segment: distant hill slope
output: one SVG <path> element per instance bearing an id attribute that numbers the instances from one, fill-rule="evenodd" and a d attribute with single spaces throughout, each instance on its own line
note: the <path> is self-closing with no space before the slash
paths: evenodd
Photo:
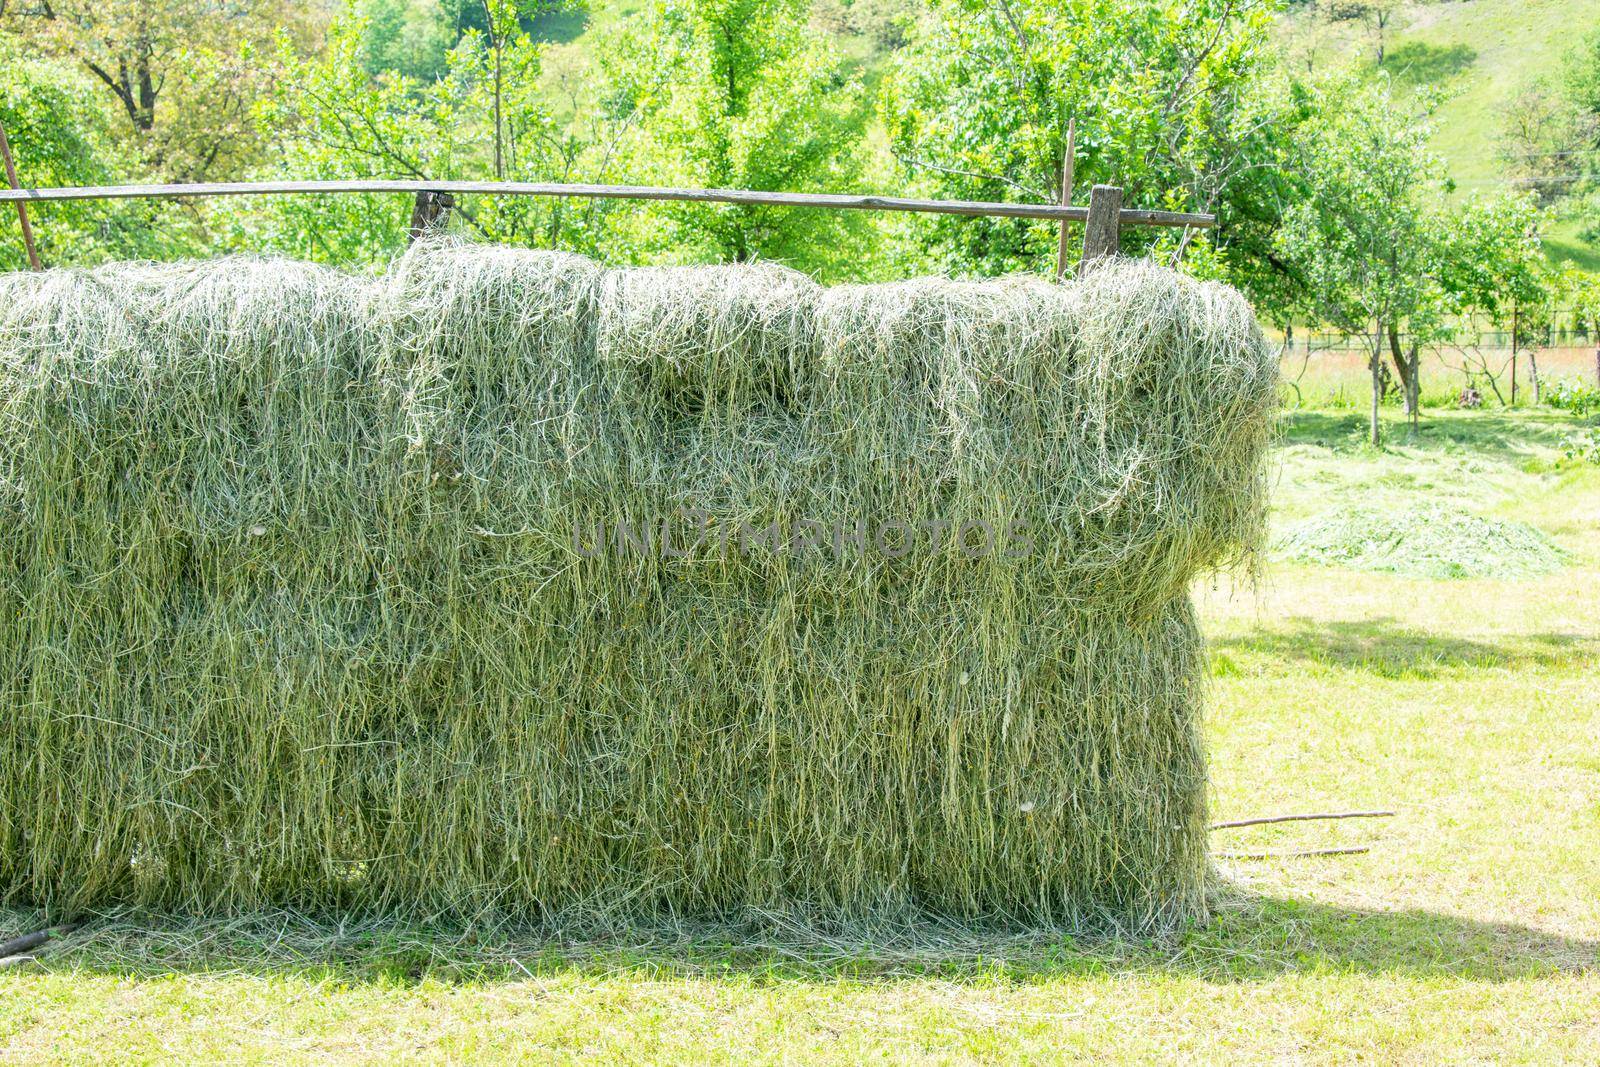
<path id="1" fill-rule="evenodd" d="M 1506 165 L 1499 153 L 1502 117 L 1509 103 L 1524 86 L 1547 74 L 1555 75 L 1565 54 L 1581 35 L 1600 25 L 1600 0 L 1455 0 L 1443 3 L 1418 3 L 1405 13 L 1398 31 L 1390 30 L 1386 63 L 1404 83 L 1434 85 L 1453 94 L 1438 113 L 1439 130 L 1434 142 L 1463 194 L 1502 188 L 1507 184 Z M 1355 55 L 1371 63 L 1375 48 L 1371 39 L 1349 24 L 1329 25 L 1301 11 L 1285 18 L 1283 45 L 1296 62 L 1332 65 Z M 1559 227 L 1549 243 L 1553 257 L 1600 268 L 1600 250 L 1576 240 L 1574 226 Z"/>

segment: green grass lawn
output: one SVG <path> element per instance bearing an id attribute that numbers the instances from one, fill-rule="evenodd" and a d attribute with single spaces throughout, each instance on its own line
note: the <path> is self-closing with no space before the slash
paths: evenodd
<path id="1" fill-rule="evenodd" d="M 1212 643 L 1211 740 L 1216 817 L 1390 807 L 1398 818 L 1219 831 L 1215 846 L 1226 853 L 1369 845 L 1363 855 L 1218 861 L 1215 920 L 1166 944 L 1087 943 L 1046 935 L 941 928 L 909 938 L 665 928 L 646 938 L 536 941 L 364 926 L 333 930 L 287 915 L 195 924 L 129 916 L 90 923 L 28 968 L 0 971 L 0 1061 L 354 1061 L 943 1062 L 1167 1059 L 1594 1062 L 1600 1035 L 1600 468 L 1557 463 L 1570 420 L 1535 411 L 1431 414 L 1413 441 L 1397 422 L 1382 453 L 1363 447 L 1361 414 L 1329 411 L 1290 415 L 1275 462 L 1275 522 L 1281 526 L 1355 500 L 1401 510 L 1424 498 L 1541 528 L 1567 552 L 1566 569 L 1538 579 L 1437 580 L 1272 563 L 1254 589 L 1219 580 L 1197 590 Z M 0 912 L 0 936 L 32 926 L 39 916 Z"/>

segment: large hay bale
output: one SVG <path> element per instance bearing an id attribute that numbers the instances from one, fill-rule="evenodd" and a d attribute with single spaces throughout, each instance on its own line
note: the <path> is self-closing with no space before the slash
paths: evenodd
<path id="1" fill-rule="evenodd" d="M 1108 264 L 1077 283 L 928 281 L 829 289 L 770 266 L 605 271 L 578 257 L 428 242 L 371 282 L 299 264 L 252 259 L 8 276 L 0 289 L 0 900 L 70 910 L 126 903 L 223 911 L 277 905 L 463 918 L 579 914 L 610 918 L 797 907 L 840 918 L 941 913 L 1155 930 L 1203 912 L 1205 771 L 1198 731 L 1202 651 L 1185 590 L 1197 572 L 1249 558 L 1258 544 L 1275 365 L 1239 295 L 1144 263 Z"/>

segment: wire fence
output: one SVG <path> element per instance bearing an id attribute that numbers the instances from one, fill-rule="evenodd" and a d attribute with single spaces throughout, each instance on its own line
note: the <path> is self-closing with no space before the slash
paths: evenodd
<path id="1" fill-rule="evenodd" d="M 1506 334 L 1485 338 L 1482 344 L 1432 345 L 1419 350 L 1419 380 L 1424 398 L 1432 403 L 1447 402 L 1472 392 L 1487 402 L 1529 402 L 1558 382 L 1600 390 L 1600 350 L 1593 341 L 1579 340 L 1539 347 L 1524 346 L 1513 352 Z M 1365 402 L 1371 391 L 1371 339 L 1331 337 L 1296 338 L 1282 349 L 1281 372 L 1286 393 L 1304 404 Z M 1392 359 L 1387 343 L 1382 351 L 1386 367 Z M 1402 352 L 1410 351 L 1402 334 Z"/>

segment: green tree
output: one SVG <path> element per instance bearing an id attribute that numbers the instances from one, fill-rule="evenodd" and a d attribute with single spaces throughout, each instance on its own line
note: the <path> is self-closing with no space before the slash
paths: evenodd
<path id="1" fill-rule="evenodd" d="M 1270 26 L 1277 4 L 1247 0 L 1199 0 L 1181 5 L 1137 0 L 938 0 L 930 17 L 919 22 L 912 43 L 902 51 L 886 89 L 884 110 L 892 151 L 919 188 L 932 195 L 964 199 L 1059 201 L 1068 119 L 1076 120 L 1077 146 L 1073 201 L 1082 204 L 1087 188 L 1098 181 L 1122 185 L 1129 204 L 1218 212 L 1223 257 L 1236 227 L 1241 238 L 1276 228 L 1277 209 L 1270 201 L 1242 207 L 1237 198 L 1259 193 L 1270 178 L 1254 169 L 1283 131 L 1259 109 L 1282 103 L 1259 91 L 1272 61 Z M 1047 223 L 1002 219 L 942 220 L 919 226 L 916 239 L 923 260 L 937 270 L 990 273 L 1044 268 L 1057 254 L 1056 227 Z M 1129 233 L 1130 248 L 1161 242 L 1157 234 Z"/>
<path id="2" fill-rule="evenodd" d="M 1582 237 L 1591 242 L 1600 241 L 1600 27 L 1589 31 L 1570 50 L 1562 67 L 1560 85 L 1567 121 L 1562 172 L 1579 179 L 1566 183 L 1566 190 L 1572 201 L 1571 212 L 1583 222 Z"/>
<path id="3" fill-rule="evenodd" d="M 1386 61 L 1389 35 L 1398 25 L 1402 16 L 1408 8 L 1429 2 L 1429 0 L 1319 0 L 1318 5 L 1324 17 L 1333 22 L 1349 22 L 1357 24 L 1366 31 L 1374 49 L 1375 65 L 1382 66 Z"/>
<path id="4" fill-rule="evenodd" d="M 1575 325 L 1586 335 L 1595 348 L 1595 369 L 1596 386 L 1600 388 L 1600 273 L 1568 267 L 1563 286 L 1568 296 Z"/>
<path id="5" fill-rule="evenodd" d="M 55 61 L 33 59 L 19 53 L 13 43 L 0 37 L 0 123 L 4 124 L 22 183 L 35 186 L 111 184 L 126 178 L 116 167 L 117 156 L 96 93 L 77 72 Z M 84 264 L 119 258 L 153 257 L 192 248 L 193 228 L 174 205 L 132 201 L 111 202 L 68 202 L 30 207 L 38 250 L 45 266 Z M 13 205 L 0 209 L 0 227 L 8 231 L 0 241 L 0 270 L 22 269 L 28 265 Z"/>
<path id="6" fill-rule="evenodd" d="M 804 0 L 662 0 L 647 14 L 627 21 L 601 54 L 611 118 L 627 130 L 623 163 L 638 182 L 653 184 L 793 191 L 839 191 L 854 188 L 863 172 L 859 147 L 863 125 L 859 88 L 845 73 L 839 60 L 808 35 Z M 863 216 L 793 208 L 659 204 L 634 212 L 616 251 L 627 258 L 676 261 L 773 259 L 826 275 L 859 271 L 870 234 L 870 221 Z"/>
<path id="7" fill-rule="evenodd" d="M 197 181 L 237 175 L 257 160 L 261 148 L 250 111 L 270 88 L 275 74 L 273 40 L 280 35 L 309 43 L 319 25 L 314 8 L 286 0 L 26 0 L 13 4 L 0 3 L 0 24 L 16 33 L 36 52 L 67 59 L 88 73 L 111 101 L 120 120 L 115 127 L 123 144 L 135 148 L 150 173 L 177 181 Z"/>
<path id="8" fill-rule="evenodd" d="M 437 0 L 365 0 L 358 9 L 365 23 L 361 52 L 362 66 L 374 77 L 388 70 L 418 81 L 433 81 L 446 73 L 450 49 L 458 43 L 461 33 L 453 13 Z"/>
<path id="9" fill-rule="evenodd" d="M 1536 403 L 1540 393 L 1536 348 L 1545 339 L 1555 315 L 1559 286 L 1542 248 L 1541 233 L 1547 221 L 1533 193 L 1522 192 L 1470 199 L 1449 219 L 1438 257 L 1440 277 L 1458 323 L 1464 328 L 1477 321 L 1510 331 L 1513 362 L 1524 347 L 1529 349 Z"/>
<path id="10" fill-rule="evenodd" d="M 323 54 L 309 58 L 285 44 L 282 61 L 287 74 L 260 111 L 261 127 L 273 137 L 272 173 L 304 178 L 392 177 L 425 180 L 482 179 L 500 173 L 509 181 L 567 181 L 604 175 L 605 162 L 587 155 L 590 145 L 575 132 L 557 127 L 539 91 L 541 47 L 527 36 L 516 17 L 499 23 L 499 38 L 470 28 L 448 55 L 444 74 L 426 82 L 389 70 L 372 77 L 361 62 L 369 24 L 358 12 L 334 22 Z M 269 246 L 313 259 L 344 263 L 382 262 L 402 244 L 410 205 L 393 196 L 367 195 L 318 198 L 286 198 L 231 207 L 232 241 L 247 247 Z M 460 225 L 486 240 L 595 251 L 602 202 L 574 209 L 558 201 L 522 198 L 464 197 L 455 213 Z"/>
<path id="11" fill-rule="evenodd" d="M 1280 253 L 1296 266 L 1306 280 L 1318 318 L 1351 335 L 1368 337 L 1372 389 L 1370 431 L 1372 444 L 1381 443 L 1379 407 L 1387 386 L 1385 343 L 1398 357 L 1400 333 L 1409 325 L 1414 336 L 1443 322 L 1444 290 L 1434 275 L 1440 263 L 1442 165 L 1426 146 L 1431 131 L 1429 102 L 1404 103 L 1393 96 L 1385 77 L 1372 84 L 1347 73 L 1309 87 L 1316 105 L 1297 139 L 1295 160 L 1306 194 L 1288 209 L 1278 240 Z M 1395 364 L 1413 411 L 1420 392 L 1415 358 L 1399 358 Z"/>
<path id="12" fill-rule="evenodd" d="M 1538 193 L 1542 203 L 1551 204 L 1567 199 L 1575 190 L 1571 178 L 1587 170 L 1595 141 L 1597 116 L 1587 114 L 1544 78 L 1530 83 L 1508 101 L 1502 113 L 1499 152 L 1509 174 L 1518 180 L 1519 184 Z"/>

